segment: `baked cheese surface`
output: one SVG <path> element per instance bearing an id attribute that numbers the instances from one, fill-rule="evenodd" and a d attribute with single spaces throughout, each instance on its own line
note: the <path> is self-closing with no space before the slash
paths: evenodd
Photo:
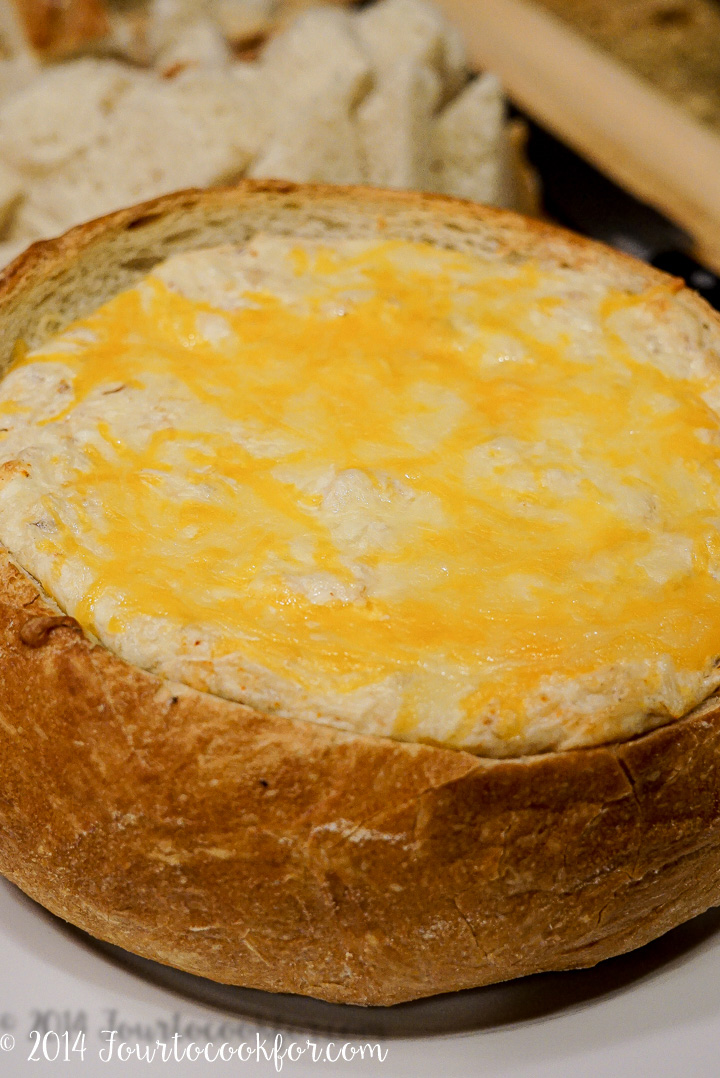
<path id="1" fill-rule="evenodd" d="M 708 356 L 683 365 L 652 321 L 673 283 L 636 294 L 615 291 L 576 270 L 488 260 L 419 243 L 377 240 L 320 242 L 260 235 L 245 247 L 195 251 L 172 257 L 143 281 L 17 361 L 0 384 L 0 539 L 64 610 L 122 658 L 170 679 L 269 711 L 359 732 L 441 744 L 491 756 L 510 756 L 626 738 L 688 712 L 720 683 L 720 377 Z"/>

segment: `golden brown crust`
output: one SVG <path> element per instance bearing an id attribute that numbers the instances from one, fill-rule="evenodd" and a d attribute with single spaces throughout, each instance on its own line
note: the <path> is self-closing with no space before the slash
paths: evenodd
<path id="1" fill-rule="evenodd" d="M 310 723 L 277 718 L 166 682 L 123 662 L 69 625 L 5 553 L 0 558 L 0 870 L 32 897 L 89 932 L 140 954 L 217 980 L 353 1003 L 386 1004 L 543 970 L 586 966 L 645 942 L 720 900 L 720 709 L 714 699 L 684 719 L 625 744 L 507 761 L 481 760 L 462 752 L 348 734 Z M 132 249 L 137 271 L 168 221 L 177 234 L 199 207 L 227 230 L 229 216 L 283 211 L 293 227 L 294 203 L 332 223 L 337 208 L 359 205 L 374 216 L 411 215 L 420 225 L 434 215 L 447 229 L 487 230 L 489 244 L 591 266 L 604 259 L 638 287 L 668 279 L 589 243 L 516 217 L 445 199 L 263 183 L 217 192 L 180 194 L 83 226 L 60 240 L 37 246 L 11 266 L 0 285 L 4 356 L 38 319 L 50 316 L 71 272 L 88 265 L 93 251 L 116 252 L 124 234 L 149 234 Z M 716 337 L 720 323 L 698 299 L 683 299 Z"/>
<path id="2" fill-rule="evenodd" d="M 539 220 L 527 218 L 508 210 L 501 210 L 445 195 L 382 189 L 357 185 L 297 184 L 290 181 L 266 179 L 248 180 L 226 187 L 217 187 L 209 190 L 187 189 L 111 213 L 76 227 L 58 238 L 36 243 L 7 267 L 3 275 L 4 280 L 37 271 L 41 264 L 53 273 L 100 237 L 106 241 L 110 233 L 143 227 L 172 213 L 183 213 L 199 205 L 207 213 L 213 208 L 231 206 L 239 210 L 277 204 L 286 209 L 295 200 L 301 200 L 306 209 L 314 204 L 326 208 L 335 203 L 351 209 L 353 202 L 380 215 L 395 210 L 414 210 L 455 219 L 457 225 L 476 226 L 487 224 L 500 235 L 505 232 L 505 243 L 519 251 L 533 247 L 534 251 L 564 251 L 575 266 L 598 261 L 599 252 L 618 266 L 622 264 L 649 283 L 667 281 L 667 275 L 632 258 L 556 226 Z"/>
<path id="3" fill-rule="evenodd" d="M 0 367 L 10 361 L 12 346 L 20 338 L 33 344 L 57 329 L 59 318 L 43 319 L 43 308 L 49 305 L 54 315 L 67 313 L 56 305 L 63 277 L 72 278 L 75 318 L 103 301 L 67 272 L 75 265 L 83 272 L 99 252 L 118 259 L 120 266 L 108 295 L 142 277 L 154 265 L 173 252 L 187 248 L 188 232 L 202 220 L 211 223 L 200 245 L 233 241 L 266 227 L 291 234 L 329 234 L 352 226 L 356 234 L 378 233 L 407 237 L 410 228 L 416 237 L 449 246 L 519 259 L 530 257 L 552 264 L 597 272 L 600 267 L 608 271 L 616 287 L 637 291 L 656 285 L 666 294 L 658 298 L 658 313 L 672 291 L 674 307 L 687 309 L 707 334 L 710 347 L 720 360 L 720 315 L 680 281 L 625 254 L 546 222 L 444 195 L 370 188 L 247 179 L 228 187 L 184 190 L 123 209 L 76 227 L 56 239 L 34 243 L 0 273 L 0 308 L 4 321 L 0 345 Z M 277 228 L 278 217 L 286 221 L 285 229 Z"/>
<path id="4" fill-rule="evenodd" d="M 97 44 L 105 38 L 110 28 L 107 11 L 103 0 L 13 0 L 27 39 L 31 47 L 45 59 L 56 59 L 76 53 Z"/>

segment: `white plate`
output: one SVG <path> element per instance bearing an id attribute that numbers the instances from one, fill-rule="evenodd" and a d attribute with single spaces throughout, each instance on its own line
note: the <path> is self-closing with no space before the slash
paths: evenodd
<path id="1" fill-rule="evenodd" d="M 4 881 L 0 885 L 0 1076 L 55 1074 L 113 1078 L 159 1072 L 175 1075 L 286 1075 L 296 1078 L 324 1075 L 384 1076 L 388 1078 L 648 1078 L 718 1078 L 720 1062 L 720 909 L 712 911 L 632 955 L 606 962 L 592 971 L 545 975 L 387 1010 L 334 1007 L 300 999 L 219 986 L 104 948 L 53 918 Z M 164 1063 L 157 1048 L 154 1062 L 100 1058 L 108 1051 L 106 1029 L 131 1047 L 164 1042 L 171 1057 Z M 224 1044 L 236 1049 L 242 1042 L 245 1059 L 178 1061 L 171 1055 L 176 1031 L 179 1054 L 193 1041 L 200 1047 L 211 1041 L 210 1057 Z M 384 1058 L 335 1059 L 345 1044 L 346 1055 L 367 1044 L 378 1046 Z M 85 1056 L 71 1050 L 80 1029 L 85 1031 Z M 304 1051 L 296 1063 L 282 1055 L 292 1044 L 291 1055 Z M 320 1024 L 333 1033 L 310 1032 Z M 60 1051 L 54 1062 L 42 1058 Z M 28 1059 L 34 1047 L 38 1062 Z"/>

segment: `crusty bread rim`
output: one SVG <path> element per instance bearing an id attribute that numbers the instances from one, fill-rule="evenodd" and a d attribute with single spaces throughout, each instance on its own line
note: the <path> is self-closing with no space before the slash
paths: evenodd
<path id="1" fill-rule="evenodd" d="M 382 229 L 385 235 L 406 235 L 408 226 L 415 225 L 415 237 L 454 248 L 527 257 L 580 269 L 604 264 L 611 268 L 621 286 L 637 289 L 675 282 L 675 301 L 691 311 L 715 343 L 720 365 L 720 317 L 698 294 L 682 286 L 682 282 L 623 253 L 553 225 L 505 211 L 442 195 L 377 189 L 371 187 L 304 184 L 270 180 L 244 180 L 235 185 L 204 190 L 190 189 L 163 196 L 107 215 L 74 228 L 58 238 L 33 244 L 0 274 L 0 310 L 6 318 L 18 288 L 35 302 L 22 321 L 9 323 L 0 346 L 0 364 L 8 363 L 15 339 L 21 338 L 32 347 L 57 329 L 63 313 L 67 321 L 87 313 L 122 288 L 130 287 L 164 258 L 177 251 L 188 249 L 186 227 L 175 233 L 165 226 L 169 218 L 195 214 L 216 218 L 216 226 L 198 246 L 235 240 L 223 226 L 242 208 L 267 228 L 279 212 L 289 219 L 289 226 L 275 231 L 311 236 L 307 222 L 338 227 L 344 208 L 359 225 L 358 207 L 363 207 L 366 232 Z M 79 302 L 78 292 L 61 287 L 63 273 L 78 262 L 88 260 L 100 245 L 115 257 L 130 249 L 135 253 L 108 282 L 107 295 L 92 295 Z M 55 317 L 44 320 L 42 316 L 47 305 Z M 243 236 L 258 231 L 244 223 Z M 288 217 L 292 209 L 302 210 L 295 221 Z M 160 251 L 156 247 L 163 232 L 167 233 Z M 76 300 L 71 312 L 62 305 Z M 331 210 L 340 211 L 340 217 L 333 220 Z M 124 242 L 130 232 L 135 242 Z M 16 324 L 20 331 L 13 337 Z"/>
<path id="2" fill-rule="evenodd" d="M 460 751 L 402 743 L 274 717 L 167 682 L 125 663 L 87 638 L 3 552 L 0 570 L 0 870 L 35 899 L 91 933 L 148 957 L 218 980 L 346 1002 L 386 1004 L 543 970 L 584 966 L 639 945 L 720 900 L 720 712 L 715 697 L 679 721 L 626 743 L 506 761 L 483 760 Z M 192 241 L 197 222 L 205 227 L 199 245 L 238 240 L 261 227 L 310 236 L 314 228 L 377 229 L 453 245 L 587 267 L 610 266 L 615 280 L 634 290 L 670 279 L 624 256 L 547 226 L 444 197 L 248 181 L 235 188 L 174 194 L 79 227 L 58 240 L 36 245 L 9 267 L 0 283 L 3 362 L 8 363 L 18 338 L 34 344 L 148 272 L 153 264 Z M 719 340 L 720 321 L 699 298 L 683 289 L 673 299 L 692 311 L 708 340 Z M 87 294 L 87 280 L 99 258 L 108 265 L 102 293 Z"/>

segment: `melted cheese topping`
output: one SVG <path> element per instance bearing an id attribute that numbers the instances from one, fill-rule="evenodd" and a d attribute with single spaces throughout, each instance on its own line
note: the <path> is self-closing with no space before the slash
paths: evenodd
<path id="1" fill-rule="evenodd" d="M 686 712 L 717 687 L 720 646 L 720 423 L 710 404 L 720 399 L 720 380 L 708 361 L 687 370 L 647 326 L 662 289 L 639 295 L 612 292 L 573 271 L 491 262 L 422 244 L 354 240 L 327 246 L 262 236 L 245 248 L 194 252 L 172 258 L 147 279 L 17 362 L 0 387 L 0 539 L 82 625 L 125 659 L 165 676 L 261 708 L 365 732 L 440 743 L 498 757 L 594 743 L 631 735 Z"/>

